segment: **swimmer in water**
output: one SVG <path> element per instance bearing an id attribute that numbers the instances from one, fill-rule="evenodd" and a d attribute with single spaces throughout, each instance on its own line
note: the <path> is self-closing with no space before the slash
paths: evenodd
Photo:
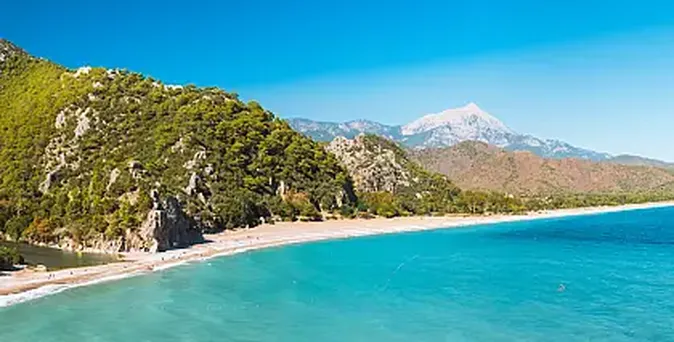
<path id="1" fill-rule="evenodd" d="M 563 284 L 560 284 L 558 288 L 558 292 L 564 292 L 566 290 L 566 286 L 562 283 Z"/>

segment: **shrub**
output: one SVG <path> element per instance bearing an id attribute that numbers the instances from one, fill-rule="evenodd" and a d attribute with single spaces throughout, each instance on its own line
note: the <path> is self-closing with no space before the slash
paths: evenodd
<path id="1" fill-rule="evenodd" d="M 0 270 L 12 270 L 15 265 L 24 263 L 24 259 L 19 253 L 17 249 L 8 247 L 0 246 Z"/>

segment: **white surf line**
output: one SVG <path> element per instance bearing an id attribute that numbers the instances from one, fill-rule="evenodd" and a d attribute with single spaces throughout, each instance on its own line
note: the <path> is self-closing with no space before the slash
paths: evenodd
<path id="1" fill-rule="evenodd" d="M 63 284 L 48 284 L 35 289 L 33 289 L 19 293 L 0 296 L 0 308 L 6 307 L 17 304 L 37 299 L 62 292 L 69 289 L 80 287 L 88 286 L 101 283 L 133 277 L 144 274 L 149 272 L 136 271 L 134 272 L 118 274 L 89 281 L 79 283 Z"/>

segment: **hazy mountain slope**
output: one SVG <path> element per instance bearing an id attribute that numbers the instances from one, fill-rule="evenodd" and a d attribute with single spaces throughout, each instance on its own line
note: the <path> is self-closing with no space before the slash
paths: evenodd
<path id="1" fill-rule="evenodd" d="M 276 216 L 313 215 L 320 209 L 331 211 L 348 204 L 354 198 L 347 174 L 320 145 L 301 135 L 256 103 L 243 103 L 234 96 L 216 88 L 167 86 L 136 73 L 96 68 L 81 68 L 75 71 L 32 57 L 5 40 L 0 40 L 0 233 L 15 238 L 117 250 L 162 248 L 189 242 L 203 231 L 258 224 L 261 218 Z"/>
<path id="2" fill-rule="evenodd" d="M 674 163 L 670 163 L 659 160 L 647 158 L 642 157 L 633 155 L 620 155 L 611 158 L 607 160 L 608 162 L 618 164 L 638 166 L 650 166 L 674 170 Z"/>
<path id="3" fill-rule="evenodd" d="M 634 167 L 601 162 L 600 163 L 577 159 L 545 159 L 528 152 L 509 152 L 497 147 L 477 142 L 465 142 L 448 148 L 417 150 L 411 151 L 411 158 L 430 170 L 444 174 L 462 188 L 504 191 L 511 193 L 529 195 L 573 193 L 590 193 L 641 192 L 654 191 L 674 181 L 674 176 L 665 170 L 649 167 Z"/>
<path id="4" fill-rule="evenodd" d="M 571 158 L 584 159 L 594 161 L 603 161 L 612 158 L 610 154 L 599 152 L 577 147 L 559 140 L 549 139 L 541 139 L 528 135 L 514 135 L 510 137 L 507 145 L 502 147 L 506 150 L 511 151 L 527 151 L 541 157 L 558 159 Z"/>
<path id="5" fill-rule="evenodd" d="M 399 126 L 389 126 L 372 121 L 364 120 L 351 121 L 343 123 L 321 122 L 298 118 L 292 118 L 287 120 L 294 129 L 316 140 L 328 142 L 339 136 L 352 139 L 361 134 L 374 134 L 394 140 L 400 140 L 402 137 Z"/>
<path id="6" fill-rule="evenodd" d="M 610 155 L 576 147 L 561 141 L 549 139 L 540 139 L 529 135 L 516 133 L 502 122 L 473 103 L 466 106 L 426 115 L 403 126 L 389 126 L 366 120 L 354 121 L 343 123 L 316 122 L 305 119 L 292 119 L 288 121 L 294 129 L 318 140 L 325 141 L 330 141 L 338 136 L 343 136 L 351 139 L 361 133 L 374 134 L 386 137 L 407 147 L 416 149 L 451 146 L 464 141 L 480 141 L 514 151 L 529 151 L 543 157 L 554 158 L 566 158 L 570 157 L 594 160 L 604 160 L 610 158 Z"/>

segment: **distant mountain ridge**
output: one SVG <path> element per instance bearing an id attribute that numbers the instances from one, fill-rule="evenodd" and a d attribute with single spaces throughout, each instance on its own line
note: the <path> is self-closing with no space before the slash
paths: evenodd
<path id="1" fill-rule="evenodd" d="M 339 135 L 351 139 L 362 133 L 379 135 L 399 143 L 405 147 L 414 149 L 448 147 L 464 141 L 478 141 L 503 148 L 509 151 L 528 151 L 545 158 L 577 158 L 595 161 L 610 161 L 614 157 L 609 154 L 578 147 L 562 141 L 553 139 L 541 139 L 531 135 L 518 133 L 511 129 L 498 119 L 482 109 L 473 102 L 459 108 L 445 110 L 439 113 L 429 114 L 402 126 L 387 125 L 367 120 L 359 120 L 342 123 L 312 121 L 307 119 L 296 118 L 287 120 L 294 129 L 319 141 L 331 141 Z M 645 159 L 639 163 L 632 161 L 638 165 L 652 165 L 653 161 L 649 162 Z M 616 159 L 617 164 L 624 159 Z"/>
<path id="2" fill-rule="evenodd" d="M 352 139 L 362 133 L 378 135 L 396 141 L 401 140 L 400 126 L 391 126 L 368 120 L 357 120 L 340 123 L 315 121 L 301 118 L 295 118 L 287 120 L 294 129 L 311 137 L 316 140 L 329 142 L 335 138 L 340 136 Z"/>
<path id="3" fill-rule="evenodd" d="M 430 171 L 443 174 L 454 181 L 460 188 L 469 189 L 503 191 L 523 196 L 584 193 L 616 193 L 667 192 L 674 189 L 674 174 L 661 168 L 649 166 L 637 166 L 621 165 L 609 162 L 595 162 L 578 159 L 546 159 L 525 151 L 512 152 L 480 142 L 466 141 L 451 147 L 416 150 L 410 151 L 410 158 Z"/>
<path id="4" fill-rule="evenodd" d="M 674 171 L 674 163 L 665 162 L 660 160 L 642 157 L 640 156 L 630 155 L 624 154 L 626 155 L 619 155 L 612 158 L 607 162 L 609 162 L 618 164 L 640 166 L 651 166 L 660 168 L 667 169 Z"/>

